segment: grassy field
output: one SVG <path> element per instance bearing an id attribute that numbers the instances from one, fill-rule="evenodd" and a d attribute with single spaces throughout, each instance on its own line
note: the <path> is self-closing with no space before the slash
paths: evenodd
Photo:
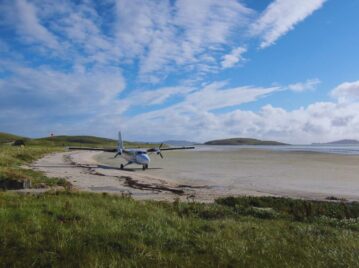
<path id="1" fill-rule="evenodd" d="M 136 201 L 127 196 L 112 196 L 105 194 L 74 193 L 69 187 L 63 191 L 55 191 L 34 195 L 0 191 L 0 267 L 189 267 L 359 267 L 359 203 L 329 202 L 319 202 L 267 197 L 246 197 L 221 199 L 212 204 L 189 203 L 175 202 L 171 203 L 150 201 L 142 202 Z M 30 146 L 18 147 L 2 145 L 0 149 L 0 180 L 17 178 L 32 180 L 36 186 L 36 180 L 55 185 L 66 185 L 66 181 L 46 178 L 42 173 L 23 169 L 21 165 L 28 163 L 48 153 L 63 150 L 59 147 Z"/>
<path id="2" fill-rule="evenodd" d="M 184 203 L 139 202 L 126 197 L 82 193 L 58 192 L 36 195 L 21 195 L 5 192 L 0 194 L 0 264 L 4 267 L 14 266 L 31 267 L 142 267 L 269 267 L 357 267 L 359 262 L 359 235 L 358 204 L 315 203 L 319 211 L 299 216 L 292 212 L 304 206 L 301 201 L 292 201 L 285 199 L 263 199 L 249 198 L 224 199 L 212 204 Z M 256 201 L 267 208 L 253 206 Z M 340 212 L 347 209 L 349 218 Z"/>

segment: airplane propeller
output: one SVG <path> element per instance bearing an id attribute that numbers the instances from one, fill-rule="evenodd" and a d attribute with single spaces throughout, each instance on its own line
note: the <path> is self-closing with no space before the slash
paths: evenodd
<path id="1" fill-rule="evenodd" d="M 163 157 L 163 156 L 161 152 L 161 151 L 176 150 L 180 150 L 193 149 L 196 147 L 190 146 L 177 147 L 173 147 L 165 148 L 161 149 L 164 144 L 162 142 L 158 148 L 151 148 L 146 151 L 149 153 L 156 153 L 158 156 L 159 154 L 162 159 Z"/>
<path id="2" fill-rule="evenodd" d="M 117 151 L 117 152 L 114 157 L 115 158 L 119 155 L 123 154 L 122 153 L 122 150 L 121 150 Z"/>
<path id="3" fill-rule="evenodd" d="M 163 145 L 163 144 L 162 142 L 158 148 L 152 148 L 147 151 L 147 152 L 151 153 L 155 153 L 161 157 L 162 159 L 164 158 L 161 152 L 161 149 Z"/>

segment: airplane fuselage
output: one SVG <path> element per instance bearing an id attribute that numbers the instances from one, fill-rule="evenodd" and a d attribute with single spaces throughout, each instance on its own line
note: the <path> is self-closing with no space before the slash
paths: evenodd
<path id="1" fill-rule="evenodd" d="M 126 149 L 122 150 L 121 156 L 130 163 L 132 163 L 144 166 L 148 166 L 150 162 L 150 158 L 147 153 L 146 151 L 134 149 Z"/>

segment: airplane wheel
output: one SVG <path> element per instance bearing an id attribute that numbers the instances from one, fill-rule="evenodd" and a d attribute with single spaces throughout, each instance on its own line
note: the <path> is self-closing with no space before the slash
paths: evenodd
<path id="1" fill-rule="evenodd" d="M 144 170 L 148 169 L 148 165 L 146 164 L 147 165 L 143 165 L 143 170 Z"/>
<path id="2" fill-rule="evenodd" d="M 120 166 L 121 171 L 124 167 L 124 165 L 122 163 Z"/>

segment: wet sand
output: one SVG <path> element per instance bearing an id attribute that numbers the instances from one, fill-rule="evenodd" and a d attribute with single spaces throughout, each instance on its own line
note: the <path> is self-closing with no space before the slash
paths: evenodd
<path id="1" fill-rule="evenodd" d="M 65 177 L 80 190 L 116 193 L 130 192 L 134 198 L 141 199 L 172 200 L 178 197 L 183 200 L 192 199 L 199 201 L 209 202 L 218 197 L 232 195 L 269 195 L 311 199 L 325 199 L 330 196 L 359 201 L 359 155 L 342 155 L 306 152 L 277 152 L 253 149 L 224 150 L 169 151 L 164 153 L 165 158 L 162 159 L 155 155 L 151 156 L 150 169 L 142 171 L 141 167 L 134 165 L 123 171 L 118 168 L 125 160 L 113 159 L 113 154 L 107 153 L 79 152 L 72 152 L 50 155 L 34 163 L 33 167 L 43 171 L 50 176 Z"/>

